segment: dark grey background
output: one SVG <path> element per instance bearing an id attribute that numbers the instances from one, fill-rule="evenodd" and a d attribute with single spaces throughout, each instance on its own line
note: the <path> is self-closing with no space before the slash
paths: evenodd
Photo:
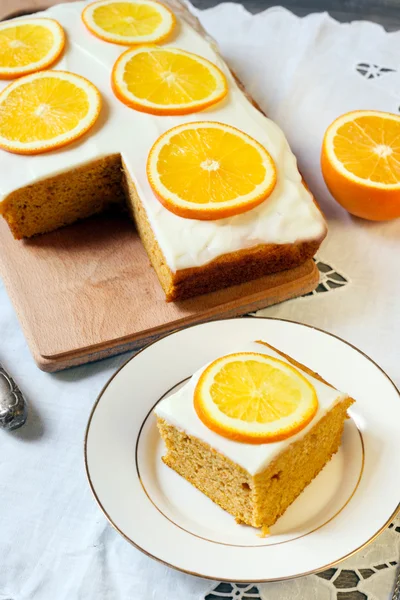
<path id="1" fill-rule="evenodd" d="M 336 19 L 343 22 L 355 20 L 369 20 L 382 24 L 389 32 L 400 28 L 400 0 L 242 0 L 241 2 L 249 11 L 254 13 L 262 11 L 271 6 L 282 5 L 299 16 L 304 16 L 310 13 L 327 11 Z M 34 12 L 62 1 L 74 1 L 72 0 L 0 0 L 0 19 L 8 18 L 22 12 Z M 219 3 L 219 0 L 191 0 L 193 4 L 202 9 L 207 8 Z M 236 2 L 241 0 L 230 0 Z"/>
<path id="2" fill-rule="evenodd" d="M 328 11 L 335 19 L 345 22 L 353 20 L 367 20 L 374 21 L 383 25 L 387 30 L 392 31 L 400 28 L 400 0 L 278 0 L 274 1 L 268 0 L 242 0 L 242 3 L 249 11 L 254 13 L 259 12 L 271 6 L 281 5 L 286 7 L 299 16 L 304 16 L 313 12 L 317 12 Z M 219 3 L 215 0 L 191 0 L 193 4 L 200 8 L 207 8 Z"/>

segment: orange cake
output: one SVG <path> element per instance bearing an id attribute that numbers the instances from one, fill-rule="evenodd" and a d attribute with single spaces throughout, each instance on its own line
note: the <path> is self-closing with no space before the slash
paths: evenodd
<path id="1" fill-rule="evenodd" d="M 97 118 L 70 140 L 61 136 L 53 150 L 49 141 L 38 150 L 28 141 L 18 144 L 3 122 L 7 117 L 6 95 L 10 93 L 0 67 L 0 100 L 6 107 L 0 120 L 0 165 L 0 212 L 7 222 L 15 238 L 19 239 L 50 231 L 115 206 L 127 204 L 140 237 L 168 300 L 177 300 L 204 293 L 298 266 L 315 254 L 326 234 L 325 221 L 298 170 L 296 160 L 282 131 L 258 109 L 232 74 L 197 21 L 180 2 L 169 0 L 161 9 L 161 23 L 156 40 L 159 46 L 126 49 L 133 42 L 121 35 L 102 35 L 102 20 L 95 21 L 84 1 L 58 5 L 33 17 L 58 23 L 66 36 L 65 48 L 58 59 L 44 75 L 58 71 L 78 75 L 99 90 L 102 106 Z M 178 56 L 189 73 L 201 73 L 208 85 L 216 87 L 203 99 L 195 89 L 192 101 L 165 105 L 149 100 L 142 91 L 145 81 L 137 78 L 125 83 L 135 64 L 146 68 L 162 49 L 170 51 L 160 55 L 160 61 L 171 60 L 163 75 L 165 86 L 173 86 L 176 77 L 171 56 Z M 179 177 L 174 175 L 179 152 L 167 154 L 168 146 L 182 142 L 168 136 L 171 129 L 199 123 L 199 133 L 222 126 L 222 132 L 212 148 L 218 149 L 220 142 L 232 149 L 230 138 L 241 141 L 247 152 L 236 149 L 236 156 L 230 163 L 238 172 L 227 175 L 216 158 L 206 152 L 198 164 L 194 165 L 203 143 L 193 145 L 191 157 L 180 147 L 191 169 L 180 166 Z M 201 196 L 198 174 L 206 181 L 224 180 L 224 199 L 232 194 L 225 210 L 213 187 Z M 34 109 L 36 120 L 45 119 L 47 104 L 43 102 Z M 154 11 L 154 0 L 126 0 L 125 4 L 138 3 Z M 101 0 L 102 11 L 112 0 Z M 12 83 L 21 86 L 23 78 Z M 181 140 L 189 139 L 184 130 Z M 220 149 L 225 161 L 228 153 Z"/>
<path id="2" fill-rule="evenodd" d="M 155 409 L 159 431 L 166 445 L 166 452 L 163 461 L 212 500 L 235 517 L 236 521 L 267 531 L 318 474 L 339 448 L 348 409 L 355 400 L 337 390 L 308 368 L 264 342 L 252 342 L 240 348 L 240 352 L 218 359 L 200 370 L 177 392 L 161 401 Z"/>

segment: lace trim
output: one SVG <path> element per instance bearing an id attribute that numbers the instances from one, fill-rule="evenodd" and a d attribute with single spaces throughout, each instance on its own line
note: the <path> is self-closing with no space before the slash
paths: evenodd
<path id="1" fill-rule="evenodd" d="M 356 71 L 362 76 L 368 79 L 373 79 L 381 77 L 381 76 L 391 72 L 396 72 L 396 69 L 387 67 L 383 67 L 375 64 L 360 62 L 355 67 Z"/>
<path id="2" fill-rule="evenodd" d="M 327 263 L 322 261 L 317 258 L 315 261 L 317 265 L 320 275 L 320 281 L 318 285 L 315 290 L 304 295 L 303 297 L 311 296 L 316 295 L 340 288 L 344 287 L 345 285 L 349 283 L 349 279 L 342 273 L 340 273 L 333 267 Z"/>
<path id="3" fill-rule="evenodd" d="M 380 548 L 385 551 L 386 556 L 394 553 L 397 557 L 400 538 L 400 517 L 394 522 L 370 545 L 365 550 L 344 562 L 336 568 L 331 568 L 320 573 L 289 582 L 284 582 L 270 585 L 266 584 L 259 585 L 247 584 L 223 583 L 213 584 L 212 588 L 207 591 L 201 600 L 296 600 L 300 598 L 308 600 L 307 588 L 310 594 L 308 598 L 329 598 L 333 600 L 383 600 L 375 595 L 375 587 L 381 589 L 381 583 L 376 580 L 384 576 L 389 582 L 393 582 L 398 561 L 392 560 L 380 562 L 376 560 Z M 301 582 L 301 587 L 296 586 L 296 582 Z M 357 563 L 351 568 L 351 563 Z"/>

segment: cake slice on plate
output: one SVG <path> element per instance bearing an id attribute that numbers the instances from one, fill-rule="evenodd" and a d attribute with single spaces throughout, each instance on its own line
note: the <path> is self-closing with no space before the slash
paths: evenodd
<path id="1" fill-rule="evenodd" d="M 335 388 L 305 366 L 264 342 L 255 342 L 247 345 L 242 351 L 219 358 L 200 370 L 177 392 L 159 403 L 155 410 L 159 431 L 166 445 L 166 453 L 162 460 L 235 518 L 237 522 L 265 530 L 273 525 L 339 449 L 348 409 L 355 400 Z"/>

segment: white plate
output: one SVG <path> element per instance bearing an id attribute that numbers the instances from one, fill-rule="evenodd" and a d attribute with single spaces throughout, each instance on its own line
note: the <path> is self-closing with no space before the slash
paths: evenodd
<path id="1" fill-rule="evenodd" d="M 304 325 L 280 320 L 249 317 L 201 324 L 169 335 L 152 344 L 128 361 L 107 384 L 98 398 L 89 420 L 85 443 L 85 462 L 90 485 L 98 503 L 111 524 L 130 542 L 152 557 L 180 570 L 203 577 L 219 580 L 254 582 L 278 580 L 304 575 L 330 567 L 370 542 L 396 514 L 400 497 L 400 394 L 387 375 L 370 359 L 351 345 L 330 334 Z M 343 443 L 339 452 L 271 530 L 271 537 L 261 539 L 254 528 L 237 525 L 234 519 L 161 462 L 163 446 L 158 434 L 152 410 L 158 401 L 205 363 L 231 350 L 241 342 L 246 342 L 263 339 L 307 365 L 327 380 L 356 399 L 345 427 Z"/>

